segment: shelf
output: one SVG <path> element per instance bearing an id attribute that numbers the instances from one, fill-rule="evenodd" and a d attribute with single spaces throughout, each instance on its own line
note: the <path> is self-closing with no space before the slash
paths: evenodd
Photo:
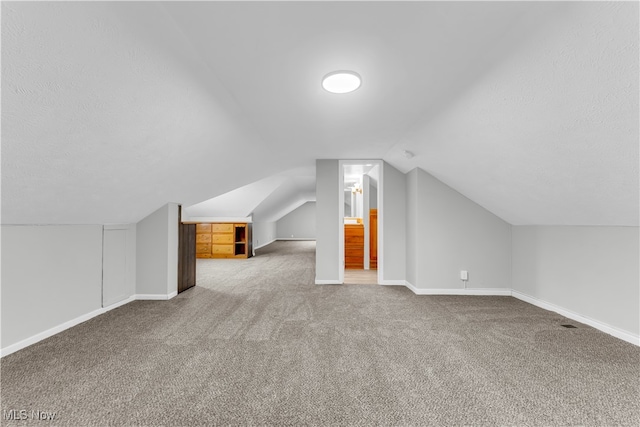
<path id="1" fill-rule="evenodd" d="M 198 223 L 196 237 L 199 248 L 197 255 L 198 258 L 247 258 L 252 256 L 251 228 L 251 224 L 239 223 L 229 223 L 225 222 L 217 223 L 214 222 L 210 223 Z"/>

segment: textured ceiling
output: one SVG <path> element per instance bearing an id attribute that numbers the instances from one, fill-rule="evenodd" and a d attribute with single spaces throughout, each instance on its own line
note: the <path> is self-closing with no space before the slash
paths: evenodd
<path id="1" fill-rule="evenodd" d="M 634 225 L 638 224 L 638 3 L 472 2 L 134 2 L 2 2 L 2 223 L 134 223 L 168 201 L 192 205 L 293 168 L 312 167 L 316 158 L 383 158 L 404 172 L 419 166 L 513 224 L 575 224 Z M 333 95 L 321 90 L 320 77 L 335 69 L 353 69 L 363 76 L 363 87 L 350 95 Z M 401 156 L 404 148 L 417 154 L 411 160 Z M 282 199 L 293 190 L 272 191 Z"/>

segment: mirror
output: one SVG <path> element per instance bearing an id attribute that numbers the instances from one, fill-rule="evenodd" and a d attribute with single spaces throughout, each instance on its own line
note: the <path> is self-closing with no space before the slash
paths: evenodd
<path id="1" fill-rule="evenodd" d="M 344 180 L 343 184 L 344 196 L 344 210 L 345 224 L 353 224 L 362 223 L 363 216 L 372 208 L 377 208 L 377 199 L 378 165 L 363 163 L 365 164 L 352 164 L 344 165 Z M 364 206 L 366 198 L 368 206 Z"/>

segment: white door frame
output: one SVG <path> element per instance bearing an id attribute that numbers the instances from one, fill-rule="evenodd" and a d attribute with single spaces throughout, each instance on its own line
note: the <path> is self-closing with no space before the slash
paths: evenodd
<path id="1" fill-rule="evenodd" d="M 338 254 L 339 260 L 339 283 L 344 284 L 344 272 L 345 268 L 344 255 L 344 165 L 354 165 L 371 164 L 379 166 L 379 180 L 377 188 L 378 220 L 378 268 L 377 272 L 378 280 L 378 284 L 382 283 L 384 262 L 383 254 L 384 236 L 383 230 L 384 224 L 384 215 L 383 202 L 384 198 L 383 189 L 384 175 L 383 160 L 363 159 L 357 160 L 339 160 L 339 176 L 338 185 L 339 205 L 339 246 Z"/>

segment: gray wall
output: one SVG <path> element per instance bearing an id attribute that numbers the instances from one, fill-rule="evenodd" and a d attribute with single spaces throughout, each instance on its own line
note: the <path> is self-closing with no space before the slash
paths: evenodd
<path id="1" fill-rule="evenodd" d="M 339 283 L 341 267 L 339 256 L 339 239 L 342 222 L 339 216 L 339 193 L 340 189 L 339 180 L 339 160 L 316 160 L 316 279 L 316 283 Z"/>
<path id="2" fill-rule="evenodd" d="M 254 222 L 252 226 L 252 232 L 253 246 L 254 250 L 266 245 L 270 243 L 276 239 L 276 222 Z"/>
<path id="3" fill-rule="evenodd" d="M 524 226 L 513 226 L 513 262 L 512 284 L 513 290 L 636 335 L 640 334 L 640 298 L 639 227 Z"/>
<path id="4" fill-rule="evenodd" d="M 2 348 L 9 346 L 101 308 L 102 274 L 102 225 L 54 226 L 6 226 L 2 225 L 2 269 L 1 273 L 2 289 Z"/>
<path id="5" fill-rule="evenodd" d="M 277 239 L 299 238 L 315 240 L 316 236 L 316 202 L 307 202 L 302 205 L 277 221 L 276 230 Z"/>
<path id="6" fill-rule="evenodd" d="M 102 306 L 106 307 L 130 297 L 135 294 L 136 270 L 136 224 L 127 224 L 125 225 L 108 225 L 104 226 L 103 240 L 103 264 L 102 268 L 103 272 Z M 110 234 L 113 238 L 114 233 L 122 238 L 121 245 L 114 245 L 110 244 Z"/>
<path id="7" fill-rule="evenodd" d="M 509 289 L 511 278 L 511 225 L 501 219 L 419 168 L 411 172 L 412 176 L 408 179 L 411 189 L 409 197 L 416 200 L 410 202 L 409 206 L 415 213 L 414 235 L 407 241 L 415 250 L 415 258 L 408 262 L 407 270 L 413 270 L 410 275 L 415 282 L 411 282 L 416 288 L 431 289 L 460 289 L 465 287 L 460 278 L 460 270 L 468 270 L 469 276 L 466 288 L 492 288 Z"/>
<path id="8" fill-rule="evenodd" d="M 387 163 L 383 162 L 382 184 L 383 188 L 382 197 L 382 231 L 383 237 L 382 248 L 382 259 L 383 281 L 401 282 L 405 281 L 406 263 L 405 255 L 406 247 L 406 188 L 405 175 Z"/>
<path id="9" fill-rule="evenodd" d="M 378 198 L 377 191 L 378 189 L 377 184 L 372 178 L 370 181 L 370 192 L 369 207 L 375 209 L 379 208 L 378 207 Z"/>
<path id="10" fill-rule="evenodd" d="M 167 251 L 167 261 L 168 267 L 166 293 L 168 294 L 177 293 L 178 283 L 178 264 L 179 242 L 179 205 L 176 203 L 170 203 L 167 205 L 168 215 L 168 228 Z"/>
<path id="11" fill-rule="evenodd" d="M 416 168 L 405 175 L 407 196 L 406 199 L 406 212 L 407 216 L 406 223 L 406 279 L 410 284 L 414 284 L 418 283 L 416 276 L 418 243 L 417 241 L 418 231 L 418 215 L 417 204 L 418 196 L 417 189 L 418 169 Z"/>
<path id="12" fill-rule="evenodd" d="M 178 206 L 170 202 L 136 224 L 136 256 L 137 260 L 136 277 L 136 293 L 147 295 L 167 295 L 177 291 L 178 228 Z"/>

